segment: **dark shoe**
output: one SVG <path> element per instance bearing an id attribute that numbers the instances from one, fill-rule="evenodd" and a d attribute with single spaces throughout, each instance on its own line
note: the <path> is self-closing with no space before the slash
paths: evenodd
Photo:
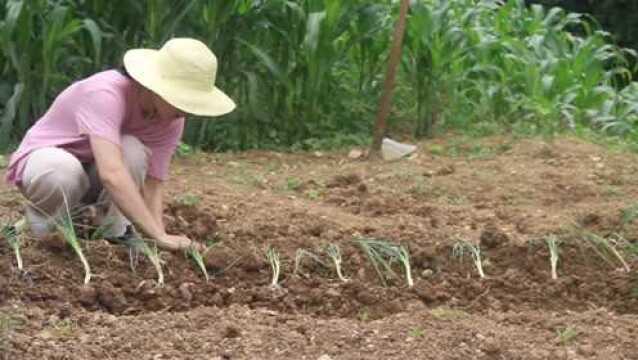
<path id="1" fill-rule="evenodd" d="M 131 246 L 134 241 L 140 237 L 132 225 L 127 225 L 126 229 L 124 234 L 116 237 L 105 237 L 105 240 L 113 244 Z"/>

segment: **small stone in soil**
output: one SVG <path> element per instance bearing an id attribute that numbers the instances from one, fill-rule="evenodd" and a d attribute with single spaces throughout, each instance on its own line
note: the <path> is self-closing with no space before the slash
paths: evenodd
<path id="1" fill-rule="evenodd" d="M 88 286 L 83 286 L 79 288 L 79 302 L 84 306 L 90 306 L 94 305 L 97 301 L 97 292 L 95 288 L 93 286 L 87 285 Z"/>
<path id="2" fill-rule="evenodd" d="M 179 286 L 179 291 L 181 296 L 184 301 L 189 302 L 191 301 L 193 297 L 192 294 L 189 289 L 190 284 L 188 283 L 184 283 Z"/>
<path id="3" fill-rule="evenodd" d="M 241 334 L 240 330 L 235 327 L 231 326 L 228 326 L 224 331 L 223 337 L 226 338 L 236 338 L 241 336 Z"/>
<path id="4" fill-rule="evenodd" d="M 505 244 L 509 242 L 509 237 L 503 232 L 494 225 L 492 224 L 488 224 L 483 231 L 480 236 L 480 245 L 488 249 L 496 248 Z"/>

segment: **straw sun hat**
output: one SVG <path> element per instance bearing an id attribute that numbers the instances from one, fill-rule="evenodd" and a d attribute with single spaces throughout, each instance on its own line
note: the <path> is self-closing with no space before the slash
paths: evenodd
<path id="1" fill-rule="evenodd" d="M 235 107 L 235 102 L 214 85 L 217 71 L 217 59 L 210 49 L 200 41 L 188 38 L 176 38 L 166 42 L 160 50 L 144 49 L 133 49 L 126 52 L 124 56 L 124 66 L 132 78 L 161 97 L 176 108 L 187 113 L 204 116 L 219 116 L 232 111 Z"/>

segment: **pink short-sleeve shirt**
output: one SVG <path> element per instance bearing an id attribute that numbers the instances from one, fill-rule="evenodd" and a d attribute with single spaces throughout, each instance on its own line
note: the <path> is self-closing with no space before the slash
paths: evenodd
<path id="1" fill-rule="evenodd" d="M 71 85 L 60 94 L 46 113 L 32 126 L 23 139 L 19 147 L 11 156 L 6 177 L 9 183 L 19 185 L 28 155 L 34 150 L 45 147 L 57 147 L 67 150 L 84 163 L 94 162 L 89 140 L 89 135 L 100 137 L 115 144 L 120 145 L 122 135 L 131 135 L 137 137 L 151 152 L 149 163 L 148 176 L 161 180 L 168 179 L 170 161 L 181 138 L 184 127 L 184 118 L 177 118 L 172 120 L 148 119 L 144 117 L 138 100 L 134 81 L 116 70 L 108 70 L 94 75 Z"/>

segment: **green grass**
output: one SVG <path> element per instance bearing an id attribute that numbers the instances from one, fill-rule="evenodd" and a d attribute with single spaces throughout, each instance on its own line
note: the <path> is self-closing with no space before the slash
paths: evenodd
<path id="1" fill-rule="evenodd" d="M 562 329 L 559 329 L 556 331 L 558 340 L 559 342 L 562 346 L 566 346 L 574 342 L 580 333 L 572 326 L 568 326 Z"/>
<path id="2" fill-rule="evenodd" d="M 285 190 L 290 191 L 296 191 L 300 189 L 303 185 L 303 180 L 299 178 L 295 177 L 287 177 L 286 180 L 285 186 Z"/>
<path id="3" fill-rule="evenodd" d="M 7 352 L 9 349 L 9 338 L 12 333 L 20 328 L 25 322 L 23 318 L 16 315 L 16 314 L 3 311 L 0 311 L 0 353 Z"/>
<path id="4" fill-rule="evenodd" d="M 181 205 L 189 207 L 194 207 L 200 204 L 202 200 L 202 198 L 200 195 L 192 193 L 185 193 L 178 195 L 176 198 L 176 202 Z"/>

